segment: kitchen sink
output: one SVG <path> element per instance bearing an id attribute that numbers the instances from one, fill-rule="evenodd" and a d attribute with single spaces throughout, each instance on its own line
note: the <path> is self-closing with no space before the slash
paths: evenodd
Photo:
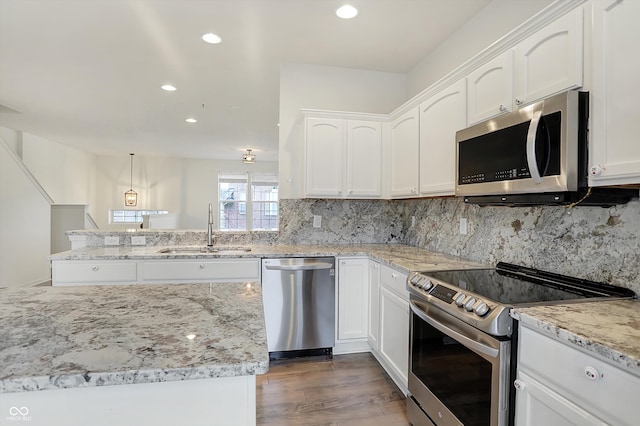
<path id="1" fill-rule="evenodd" d="M 165 254 L 196 254 L 200 255 L 204 254 L 221 255 L 243 254 L 251 251 L 251 248 L 247 247 L 221 246 L 211 246 L 213 247 L 204 246 L 202 247 L 170 247 L 159 250 L 158 253 Z"/>

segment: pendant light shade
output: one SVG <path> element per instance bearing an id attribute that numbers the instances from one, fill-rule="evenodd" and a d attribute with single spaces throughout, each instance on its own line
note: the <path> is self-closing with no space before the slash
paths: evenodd
<path id="1" fill-rule="evenodd" d="M 255 156 L 256 155 L 252 154 L 252 149 L 248 149 L 247 148 L 246 153 L 243 154 L 243 163 L 255 163 Z"/>
<path id="2" fill-rule="evenodd" d="M 131 189 L 125 192 L 125 206 L 129 207 L 138 205 L 137 204 L 137 193 L 133 190 L 132 185 L 133 163 L 133 158 L 134 154 L 130 152 L 130 187 Z"/>

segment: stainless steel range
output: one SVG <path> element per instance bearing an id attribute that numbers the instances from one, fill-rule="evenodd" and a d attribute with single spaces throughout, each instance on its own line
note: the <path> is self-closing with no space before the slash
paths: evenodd
<path id="1" fill-rule="evenodd" d="M 632 290 L 505 263 L 498 263 L 494 269 L 481 269 L 410 273 L 407 282 L 407 289 L 410 293 L 411 325 L 409 372 L 408 386 L 410 394 L 407 403 L 409 420 L 413 425 L 444 426 L 452 425 L 479 426 L 503 426 L 509 424 L 512 418 L 509 408 L 513 394 L 510 384 L 514 368 L 512 346 L 515 331 L 514 322 L 509 314 L 512 307 L 531 305 L 631 298 L 635 296 Z"/>

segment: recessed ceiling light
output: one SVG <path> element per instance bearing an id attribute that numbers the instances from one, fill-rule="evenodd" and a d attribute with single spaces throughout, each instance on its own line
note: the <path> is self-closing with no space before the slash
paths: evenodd
<path id="1" fill-rule="evenodd" d="M 207 33 L 202 36 L 202 39 L 206 42 L 212 44 L 216 44 L 221 43 L 222 40 L 221 37 L 215 34 L 211 33 Z"/>
<path id="2" fill-rule="evenodd" d="M 177 90 L 175 86 L 168 84 L 164 84 L 166 85 L 162 85 L 161 88 L 162 89 L 166 91 L 175 91 Z"/>
<path id="3" fill-rule="evenodd" d="M 344 19 L 349 19 L 353 18 L 358 15 L 358 10 L 354 7 L 350 5 L 344 5 L 336 10 L 336 15 L 341 18 Z"/>
<path id="4" fill-rule="evenodd" d="M 189 123 L 196 123 L 197 121 L 197 119 L 193 118 L 189 117 L 191 118 L 186 118 L 185 121 Z"/>

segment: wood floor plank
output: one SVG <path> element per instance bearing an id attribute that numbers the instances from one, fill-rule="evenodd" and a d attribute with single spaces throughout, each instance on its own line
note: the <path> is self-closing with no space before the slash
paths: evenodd
<path id="1" fill-rule="evenodd" d="M 272 362 L 268 373 L 257 383 L 257 425 L 345 426 L 382 425 L 407 425 L 405 397 L 370 353 L 361 354 L 337 355 L 330 359 L 302 359 Z"/>

